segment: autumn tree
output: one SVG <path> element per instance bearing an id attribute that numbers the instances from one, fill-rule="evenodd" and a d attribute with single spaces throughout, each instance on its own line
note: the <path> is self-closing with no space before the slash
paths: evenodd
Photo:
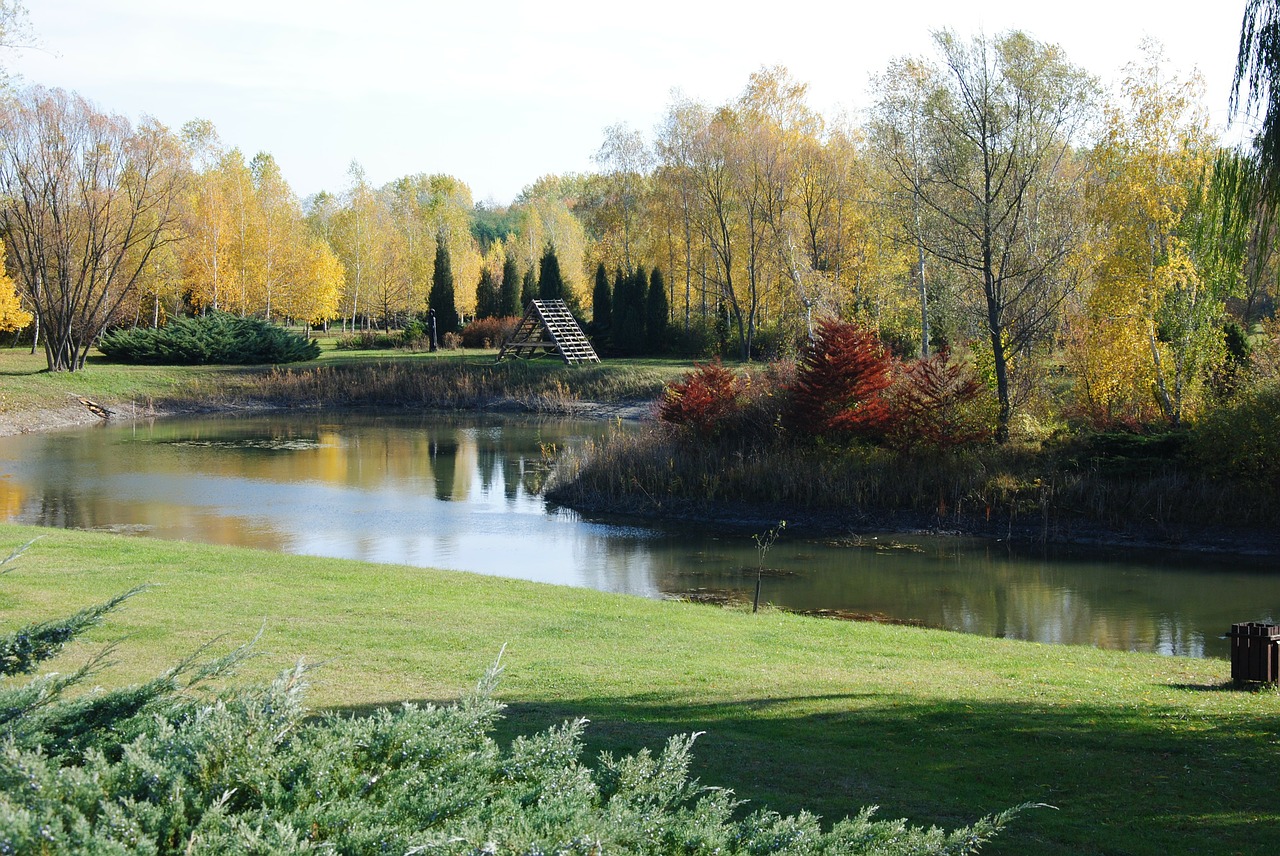
<path id="1" fill-rule="evenodd" d="M 606 127 L 604 140 L 594 159 L 602 171 L 603 197 L 601 207 L 600 242 L 617 245 L 616 260 L 629 270 L 634 264 L 637 232 L 641 224 L 641 205 L 652 167 L 652 156 L 642 135 L 624 123 Z"/>
<path id="2" fill-rule="evenodd" d="M 902 191 L 915 197 L 928 212 L 932 227 L 923 230 L 908 221 L 906 231 L 933 257 L 957 270 L 985 331 L 998 405 L 997 439 L 1005 441 L 1016 402 L 1010 372 L 1014 354 L 1028 354 L 1056 325 L 1058 310 L 1074 285 L 1073 253 L 1079 248 L 1082 227 L 1079 218 L 1084 192 L 1083 170 L 1073 161 L 1073 149 L 1089 116 L 1093 87 L 1090 77 L 1067 61 L 1060 48 L 1015 32 L 963 42 L 949 30 L 934 33 L 939 63 L 924 63 L 928 87 L 923 130 L 930 156 L 924 170 L 913 158 L 895 157 L 890 175 Z M 890 123 L 904 121 L 900 112 L 881 110 Z M 900 138 L 914 133 L 909 127 L 897 127 Z"/>
<path id="3" fill-rule="evenodd" d="M 163 126 L 147 118 L 135 128 L 123 117 L 101 113 L 82 97 L 63 91 L 34 87 L 0 105 L 0 230 L 9 237 L 11 254 L 23 290 L 40 319 L 49 370 L 72 371 L 82 369 L 88 350 L 135 288 L 153 253 L 173 236 L 186 169 L 181 145 Z"/>
<path id="4" fill-rule="evenodd" d="M 22 308 L 21 298 L 16 289 L 16 285 L 6 272 L 4 244 L 0 241 L 0 332 L 5 332 L 23 329 L 30 324 L 34 316 Z"/>
<path id="5" fill-rule="evenodd" d="M 874 330 L 829 318 L 817 325 L 814 338 L 806 345 L 800 359 L 795 380 L 788 390 L 789 404 L 786 423 L 793 432 L 813 437 L 879 439 L 887 427 L 888 407 L 882 394 L 892 382 L 890 357 Z"/>
<path id="6" fill-rule="evenodd" d="M 1197 78 L 1180 80 L 1168 74 L 1158 45 L 1146 44 L 1144 61 L 1128 65 L 1121 89 L 1122 103 L 1106 108 L 1104 139 L 1093 154 L 1098 175 L 1091 192 L 1093 216 L 1102 231 L 1094 286 L 1086 302 L 1085 330 L 1077 335 L 1073 356 L 1082 406 L 1097 418 L 1146 420 L 1144 404 L 1154 404 L 1167 422 L 1177 425 L 1194 402 L 1206 368 L 1220 349 L 1220 320 L 1225 294 L 1204 276 L 1189 235 L 1196 185 L 1211 165 L 1214 144 L 1200 99 L 1202 84 Z"/>
<path id="7" fill-rule="evenodd" d="M 185 292 L 194 308 L 225 309 L 225 292 L 230 269 L 231 213 L 221 171 L 224 151 L 214 125 L 207 120 L 196 119 L 186 123 L 182 129 L 182 137 L 194 173 L 187 185 L 187 199 L 183 209 L 183 230 L 187 237 L 181 250 L 184 261 Z"/>

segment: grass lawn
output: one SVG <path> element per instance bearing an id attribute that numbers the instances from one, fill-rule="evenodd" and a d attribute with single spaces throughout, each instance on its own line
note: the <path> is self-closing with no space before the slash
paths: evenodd
<path id="1" fill-rule="evenodd" d="M 401 700 L 448 700 L 459 696 L 506 645 L 501 696 L 510 706 L 505 733 L 514 734 L 580 715 L 590 718 L 589 749 L 658 748 L 672 732 L 705 731 L 695 748 L 701 780 L 787 813 L 807 808 L 832 819 L 878 803 L 882 815 L 951 827 L 1026 800 L 1057 806 L 1027 813 L 987 852 L 1065 854 L 1223 854 L 1256 852 L 1280 839 L 1280 808 L 1274 785 L 1280 753 L 1280 694 L 1272 688 L 1248 693 L 1227 689 L 1228 663 L 1016 642 L 919 629 L 819 620 L 766 611 L 761 615 L 447 572 L 5 525 L 0 527 L 0 555 L 36 535 L 43 536 L 0 582 L 0 626 L 7 628 L 81 608 L 141 582 L 155 584 L 91 634 L 92 644 L 121 640 L 104 684 L 144 679 L 212 639 L 218 652 L 263 632 L 261 657 L 248 665 L 242 680 L 263 678 L 301 658 L 320 663 L 309 699 L 314 707 L 360 709 Z M 88 656 L 79 645 L 54 665 L 64 671 Z"/>

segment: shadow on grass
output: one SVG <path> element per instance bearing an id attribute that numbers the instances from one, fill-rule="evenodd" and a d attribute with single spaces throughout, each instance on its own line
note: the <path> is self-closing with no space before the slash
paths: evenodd
<path id="1" fill-rule="evenodd" d="M 730 704 L 675 703 L 655 697 L 510 703 L 496 738 L 503 741 L 581 716 L 588 718 L 585 759 L 607 750 L 616 754 L 660 748 L 671 734 L 705 731 L 695 747 L 695 774 L 706 784 L 732 788 L 741 799 L 788 814 L 805 808 L 833 821 L 869 804 L 881 806 L 880 815 L 951 828 L 1023 802 L 1045 803 L 1058 810 L 1025 813 L 983 853 L 1102 854 L 1237 853 L 1274 845 L 1280 824 L 1274 781 L 1280 713 L 1243 716 L 1189 714 L 1187 708 L 1123 707 L 1091 705 L 975 704 L 855 693 L 806 697 L 761 698 Z M 1188 686 L 1192 692 L 1219 688 Z"/>

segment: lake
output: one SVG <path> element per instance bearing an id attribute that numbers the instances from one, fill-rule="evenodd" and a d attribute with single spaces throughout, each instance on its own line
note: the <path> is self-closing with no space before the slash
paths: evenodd
<path id="1" fill-rule="evenodd" d="M 788 609 L 903 622 L 1000 637 L 1192 656 L 1228 656 L 1224 634 L 1234 622 L 1280 619 L 1280 576 L 1267 563 L 1179 554 L 1019 549 L 983 540 L 867 532 L 827 538 L 801 538 L 787 530 L 763 557 L 749 532 L 720 527 L 589 520 L 569 510 L 552 507 L 541 496 L 558 451 L 627 426 L 597 422 L 441 415 L 392 417 L 306 413 L 168 420 L 0 438 L 0 518 L 11 522 L 252 547 L 275 551 L 454 569 L 652 597 L 686 597 L 714 601 L 749 601 L 759 572 L 763 600 Z"/>

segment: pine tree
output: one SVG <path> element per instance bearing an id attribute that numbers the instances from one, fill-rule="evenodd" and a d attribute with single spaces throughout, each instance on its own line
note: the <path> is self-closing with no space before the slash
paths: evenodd
<path id="1" fill-rule="evenodd" d="M 554 246 L 548 242 L 539 263 L 538 290 L 539 299 L 546 300 L 565 299 L 565 288 Z"/>
<path id="2" fill-rule="evenodd" d="M 437 248 L 431 289 L 429 295 L 429 307 L 435 310 L 438 335 L 442 336 L 446 333 L 457 332 L 460 327 L 460 320 L 455 303 L 455 292 L 452 271 L 445 236 L 441 233 L 437 238 Z"/>
<path id="3" fill-rule="evenodd" d="M 512 257 L 508 257 L 504 262 L 502 273 L 502 281 L 499 294 L 499 304 L 498 315 L 503 316 L 516 316 L 522 314 L 520 289 L 521 281 L 517 269 L 516 260 Z"/>
<path id="4" fill-rule="evenodd" d="M 482 270 L 476 293 L 476 318 L 489 318 L 499 314 L 499 296 L 498 285 L 489 269 L 485 266 Z"/>
<path id="5" fill-rule="evenodd" d="M 659 353 L 665 346 L 669 317 L 669 306 L 664 281 L 660 270 L 655 267 L 650 277 L 646 303 L 646 353 Z"/>

